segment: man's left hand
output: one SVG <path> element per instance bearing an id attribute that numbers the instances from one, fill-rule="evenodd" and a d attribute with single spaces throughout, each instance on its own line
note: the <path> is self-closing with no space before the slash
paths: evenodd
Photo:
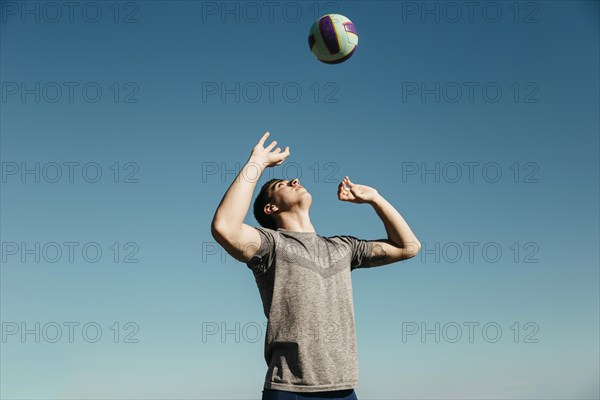
<path id="1" fill-rule="evenodd" d="M 379 195 L 376 189 L 370 187 L 365 185 L 355 184 L 350 181 L 347 175 L 341 182 L 338 187 L 338 199 L 342 201 L 346 201 L 355 203 L 359 204 L 366 203 L 370 203 L 374 202 Z"/>

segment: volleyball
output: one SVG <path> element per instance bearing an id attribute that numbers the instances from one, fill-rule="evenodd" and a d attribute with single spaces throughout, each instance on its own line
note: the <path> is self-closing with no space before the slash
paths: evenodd
<path id="1" fill-rule="evenodd" d="M 311 51 L 316 58 L 324 63 L 331 64 L 337 64 L 348 60 L 354 53 L 358 44 L 358 36 L 357 31 L 353 23 L 345 16 L 338 14 L 328 14 L 319 18 L 313 25 L 310 30 L 308 38 L 309 46 Z"/>

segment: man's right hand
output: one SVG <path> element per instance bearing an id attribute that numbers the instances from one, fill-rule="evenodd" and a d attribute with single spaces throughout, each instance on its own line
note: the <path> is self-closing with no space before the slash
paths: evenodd
<path id="1" fill-rule="evenodd" d="M 276 141 L 271 142 L 269 146 L 265 148 L 264 145 L 265 142 L 270 133 L 266 132 L 262 137 L 257 144 L 252 150 L 251 156 L 250 158 L 256 161 L 259 161 L 263 163 L 265 167 L 273 167 L 282 164 L 285 159 L 290 155 L 289 146 L 286 146 L 285 150 L 282 153 L 280 147 L 278 147 L 273 151 L 271 151 L 277 143 Z"/>

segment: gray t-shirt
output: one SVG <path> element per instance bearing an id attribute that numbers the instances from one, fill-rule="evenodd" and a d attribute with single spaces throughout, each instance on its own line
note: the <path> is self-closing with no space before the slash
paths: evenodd
<path id="1" fill-rule="evenodd" d="M 245 263 L 253 272 L 261 297 L 265 315 L 268 319 L 264 355 L 268 368 L 263 387 L 294 392 L 318 392 L 358 388 L 358 360 L 351 278 L 351 270 L 368 267 L 373 243 L 350 236 L 323 237 L 311 232 L 295 232 L 282 229 L 273 230 L 255 226 L 261 238 L 260 247 L 254 257 Z"/>

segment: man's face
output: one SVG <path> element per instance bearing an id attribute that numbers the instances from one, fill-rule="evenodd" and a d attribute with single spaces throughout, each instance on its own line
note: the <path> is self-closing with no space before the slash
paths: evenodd
<path id="1" fill-rule="evenodd" d="M 307 206 L 311 205 L 312 197 L 308 191 L 302 186 L 297 178 L 292 180 L 282 180 L 272 184 L 272 195 L 273 201 L 270 203 L 277 206 L 279 210 L 288 210 L 295 206 L 302 205 Z"/>

